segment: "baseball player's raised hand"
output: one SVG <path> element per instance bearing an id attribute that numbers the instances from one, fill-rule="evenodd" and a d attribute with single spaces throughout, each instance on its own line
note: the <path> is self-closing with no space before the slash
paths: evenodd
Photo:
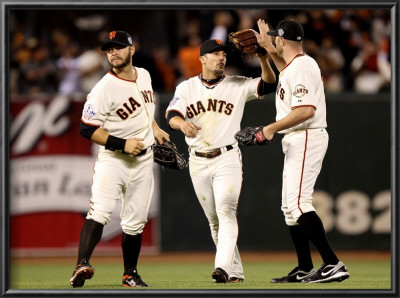
<path id="1" fill-rule="evenodd" d="M 184 133 L 186 137 L 191 138 L 197 137 L 198 131 L 202 128 L 197 126 L 193 123 L 191 122 L 182 121 L 179 126 L 180 130 Z"/>
<path id="2" fill-rule="evenodd" d="M 257 41 L 260 45 L 266 49 L 269 55 L 272 59 L 274 63 L 278 70 L 280 70 L 284 68 L 286 64 L 285 60 L 281 57 L 278 54 L 275 46 L 272 41 L 272 37 L 266 33 L 270 30 L 269 25 L 265 23 L 265 21 L 261 19 L 260 18 L 257 22 L 259 29 L 260 33 L 256 34 Z"/>
<path id="3" fill-rule="evenodd" d="M 272 53 L 276 52 L 276 49 L 272 42 L 272 38 L 266 33 L 270 30 L 268 24 L 266 24 L 264 20 L 260 19 L 257 22 L 257 23 L 259 30 L 259 34 L 257 31 L 256 34 L 257 42 L 264 48 L 266 49 L 268 53 Z"/>
<path id="4" fill-rule="evenodd" d="M 140 153 L 143 149 L 144 148 L 144 144 L 141 141 L 145 140 L 142 138 L 130 138 L 132 139 L 127 139 L 126 142 L 124 150 L 126 153 L 131 154 L 135 156 Z"/>

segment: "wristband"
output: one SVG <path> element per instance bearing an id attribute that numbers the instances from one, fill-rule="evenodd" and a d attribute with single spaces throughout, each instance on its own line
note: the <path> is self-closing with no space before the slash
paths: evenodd
<path id="1" fill-rule="evenodd" d="M 105 148 L 112 151 L 121 150 L 123 151 L 121 152 L 126 152 L 124 151 L 126 140 L 127 139 L 124 139 L 112 136 L 110 134 L 105 145 Z"/>

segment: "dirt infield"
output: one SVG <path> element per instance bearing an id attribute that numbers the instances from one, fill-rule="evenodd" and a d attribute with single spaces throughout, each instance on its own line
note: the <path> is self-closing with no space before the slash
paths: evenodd
<path id="1" fill-rule="evenodd" d="M 140 258 L 140 262 L 158 263 L 167 262 L 205 262 L 212 261 L 215 255 L 214 252 L 166 252 L 164 253 L 149 255 L 143 254 Z M 293 252 L 271 251 L 262 251 L 258 252 L 241 252 L 242 262 L 267 261 L 283 261 L 296 260 L 296 256 Z M 391 259 L 391 255 L 390 251 L 338 251 L 337 254 L 340 259 L 344 261 L 351 260 L 357 261 L 361 260 L 384 260 L 386 261 Z M 29 257 L 11 257 L 11 263 L 31 264 L 48 262 L 67 263 L 71 263 L 75 262 L 76 257 L 51 256 Z M 97 256 L 94 254 L 92 258 L 104 262 L 117 262 L 121 261 L 122 255 L 104 256 Z M 313 258 L 317 259 L 320 257 L 314 251 Z"/>

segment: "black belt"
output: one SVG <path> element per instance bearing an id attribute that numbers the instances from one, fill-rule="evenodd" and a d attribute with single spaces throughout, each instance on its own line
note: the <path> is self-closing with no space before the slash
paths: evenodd
<path id="1" fill-rule="evenodd" d="M 201 157 L 209 158 L 213 158 L 218 156 L 222 154 L 222 152 L 221 148 L 219 148 L 209 152 L 201 152 L 195 151 L 195 155 Z M 232 150 L 233 148 L 232 144 L 222 148 L 226 148 L 226 151 Z"/>
<path id="2" fill-rule="evenodd" d="M 153 145 L 149 147 L 139 152 L 140 153 L 135 156 L 138 156 L 136 157 L 141 156 L 145 154 L 151 150 L 152 150 L 153 146 Z"/>

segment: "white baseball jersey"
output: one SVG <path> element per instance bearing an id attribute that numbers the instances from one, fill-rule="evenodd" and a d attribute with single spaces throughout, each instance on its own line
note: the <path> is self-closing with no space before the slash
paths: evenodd
<path id="1" fill-rule="evenodd" d="M 295 108 L 303 106 L 313 106 L 315 109 L 315 115 L 306 121 L 288 129 L 278 132 L 281 133 L 287 133 L 295 130 L 311 128 L 326 128 L 326 109 L 323 83 L 319 67 L 314 59 L 305 54 L 300 54 L 295 57 L 285 68 L 281 70 L 279 77 L 279 81 L 276 92 L 276 108 L 277 112 L 276 121 L 280 120 L 288 115 Z"/>
<path id="2" fill-rule="evenodd" d="M 169 105 L 166 112 L 175 111 L 179 113 L 185 121 L 192 122 L 201 128 L 195 138 L 185 138 L 189 147 L 197 151 L 205 152 L 237 143 L 234 137 L 235 133 L 240 130 L 240 124 L 243 114 L 245 103 L 250 100 L 259 98 L 257 91 L 258 86 L 261 82 L 261 78 L 249 78 L 241 76 L 226 76 L 224 75 L 219 82 L 212 85 L 207 84 L 201 80 L 200 76 L 193 77 L 179 84 L 176 89 L 174 96 Z"/>
<path id="3" fill-rule="evenodd" d="M 276 94 L 277 121 L 287 116 L 293 109 L 304 106 L 311 106 L 315 108 L 315 113 L 313 117 L 293 127 L 279 132 L 286 134 L 282 140 L 282 148 L 285 155 L 282 186 L 282 204 L 281 208 L 284 214 L 286 223 L 290 226 L 298 224 L 297 221 L 301 215 L 308 212 L 315 211 L 312 202 L 314 186 L 322 166 L 322 163 L 328 147 L 329 136 L 326 130 L 326 107 L 323 83 L 320 70 L 315 60 L 304 54 L 300 54 L 287 64 L 280 74 Z"/>
<path id="4" fill-rule="evenodd" d="M 135 68 L 137 73 L 137 79 L 134 81 L 122 79 L 110 71 L 98 82 L 89 94 L 83 110 L 82 120 L 85 124 L 102 128 L 108 133 L 113 136 L 125 139 L 134 138 L 144 138 L 144 148 L 147 148 L 153 144 L 155 139 L 152 128 L 152 123 L 154 118 L 155 106 L 155 101 L 151 82 L 151 78 L 147 70 L 140 68 Z M 101 146 L 99 151 L 104 151 L 105 147 Z"/>
<path id="5" fill-rule="evenodd" d="M 175 111 L 179 113 L 185 121 L 192 122 L 201 128 L 195 138 L 185 138 L 189 147 L 195 151 L 206 152 L 231 145 L 237 147 L 214 158 L 197 157 L 191 149 L 189 161 L 189 168 L 192 181 L 197 197 L 209 222 L 212 237 L 217 249 L 215 260 L 215 268 L 221 268 L 226 271 L 228 275 L 237 277 L 244 278 L 243 268 L 236 242 L 238 236 L 237 209 L 242 183 L 242 169 L 241 154 L 233 134 L 240 130 L 240 124 L 246 102 L 260 97 L 258 93 L 258 87 L 261 82 L 261 78 L 252 79 L 241 76 L 222 76 L 220 80 L 211 85 L 201 80 L 200 76 L 196 76 L 181 83 L 177 86 L 174 96 L 166 112 Z"/>
<path id="6" fill-rule="evenodd" d="M 98 158 L 95 164 L 92 188 L 92 196 L 90 200 L 90 209 L 86 218 L 94 220 L 105 225 L 110 222 L 110 217 L 120 197 L 122 198 L 121 226 L 125 234 L 135 235 L 141 234 L 146 223 L 154 186 L 153 167 L 153 154 L 151 150 L 145 154 L 137 157 L 122 153 L 105 150 L 105 146 L 100 146 Z M 83 111 L 81 120 L 88 125 L 100 127 L 113 136 L 126 139 L 135 137 L 143 139 L 144 149 L 150 147 L 154 142 L 152 125 L 154 117 L 155 103 L 150 76 L 147 70 L 136 67 L 137 77 L 135 81 L 122 79 L 112 72 L 107 73 L 94 87 L 88 96 Z"/>

